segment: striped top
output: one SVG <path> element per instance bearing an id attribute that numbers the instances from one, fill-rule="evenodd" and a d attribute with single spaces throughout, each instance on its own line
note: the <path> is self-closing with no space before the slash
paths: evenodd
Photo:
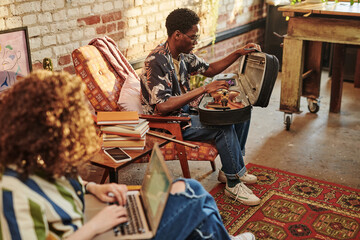
<path id="1" fill-rule="evenodd" d="M 6 169 L 0 181 L 0 185 L 1 189 L 0 193 L 1 221 L 1 234 L 0 239 L 60 239 L 68 236 L 83 225 L 84 193 L 84 189 L 81 178 L 74 180 L 63 177 L 54 181 L 56 182 L 50 182 L 36 175 L 31 175 L 26 181 L 21 181 L 17 172 L 10 169 Z"/>

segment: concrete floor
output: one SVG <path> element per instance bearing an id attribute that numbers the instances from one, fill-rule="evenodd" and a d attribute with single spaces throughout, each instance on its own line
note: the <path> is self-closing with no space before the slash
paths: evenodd
<path id="1" fill-rule="evenodd" d="M 330 88 L 331 82 L 327 72 L 323 72 L 320 96 L 320 110 L 317 114 L 313 114 L 308 111 L 306 98 L 301 98 L 301 114 L 293 114 L 293 120 L 289 131 L 285 131 L 284 118 L 284 113 L 279 111 L 281 73 L 280 73 L 272 94 L 269 106 L 265 108 L 254 107 L 253 111 L 250 130 L 246 150 L 245 162 L 257 164 L 307 176 L 355 188 L 360 189 L 360 88 L 355 89 L 353 83 L 344 82 L 341 110 L 340 114 L 329 113 L 330 99 Z M 212 172 L 209 162 L 189 162 L 192 177 L 200 181 L 209 192 L 217 183 L 217 177 L 218 171 Z M 147 164 L 133 164 L 119 171 L 119 182 L 127 184 L 140 184 Z M 99 182 L 103 170 L 92 166 L 88 168 L 90 175 L 83 178 Z M 167 163 L 174 178 L 182 176 L 179 161 L 168 161 Z M 219 156 L 216 161 L 216 166 L 221 167 Z"/>

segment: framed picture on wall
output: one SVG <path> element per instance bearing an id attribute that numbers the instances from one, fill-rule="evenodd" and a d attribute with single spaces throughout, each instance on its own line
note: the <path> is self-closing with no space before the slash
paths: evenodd
<path id="1" fill-rule="evenodd" d="M 28 34 L 27 27 L 22 27 L 1 31 L 0 32 L 0 93 L 10 87 L 15 83 L 18 78 L 23 77 L 29 74 L 32 70 L 32 66 L 30 50 Z"/>

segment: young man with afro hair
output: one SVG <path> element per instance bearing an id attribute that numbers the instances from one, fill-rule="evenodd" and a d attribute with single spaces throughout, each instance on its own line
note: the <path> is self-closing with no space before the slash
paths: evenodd
<path id="1" fill-rule="evenodd" d="M 257 50 L 261 51 L 260 45 L 249 43 L 216 62 L 210 64 L 191 52 L 196 46 L 199 36 L 199 23 L 200 19 L 196 13 L 186 8 L 180 8 L 171 12 L 166 19 L 166 25 L 168 37 L 166 42 L 159 45 L 149 54 L 145 61 L 145 66 L 141 76 L 142 104 L 144 113 L 149 114 L 171 115 L 182 116 L 188 114 L 191 118 L 191 124 L 183 128 L 182 132 L 184 140 L 205 141 L 214 140 L 222 162 L 222 167 L 219 173 L 219 181 L 226 183 L 225 193 L 230 197 L 246 205 L 258 205 L 260 200 L 245 184 L 255 183 L 258 179 L 254 175 L 247 173 L 243 158 L 250 121 L 231 125 L 215 126 L 203 125 L 199 120 L 199 115 L 191 115 L 189 103 L 206 93 L 211 93 L 221 89 L 229 89 L 228 84 L 224 81 L 214 81 L 204 86 L 191 90 L 189 85 L 190 75 L 201 74 L 207 77 L 212 77 L 224 71 L 241 56 Z"/>

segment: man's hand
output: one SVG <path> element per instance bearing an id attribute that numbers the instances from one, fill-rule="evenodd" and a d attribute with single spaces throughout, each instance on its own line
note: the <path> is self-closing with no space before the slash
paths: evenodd
<path id="1" fill-rule="evenodd" d="M 240 54 L 241 55 L 245 55 L 255 51 L 257 51 L 261 52 L 261 48 L 258 44 L 252 43 L 248 43 L 250 44 L 247 44 L 243 47 L 238 50 L 238 51 Z"/>
<path id="2" fill-rule="evenodd" d="M 206 93 L 210 93 L 218 91 L 220 89 L 228 89 L 229 87 L 228 83 L 224 80 L 220 81 L 214 81 L 208 84 L 204 87 Z"/>

